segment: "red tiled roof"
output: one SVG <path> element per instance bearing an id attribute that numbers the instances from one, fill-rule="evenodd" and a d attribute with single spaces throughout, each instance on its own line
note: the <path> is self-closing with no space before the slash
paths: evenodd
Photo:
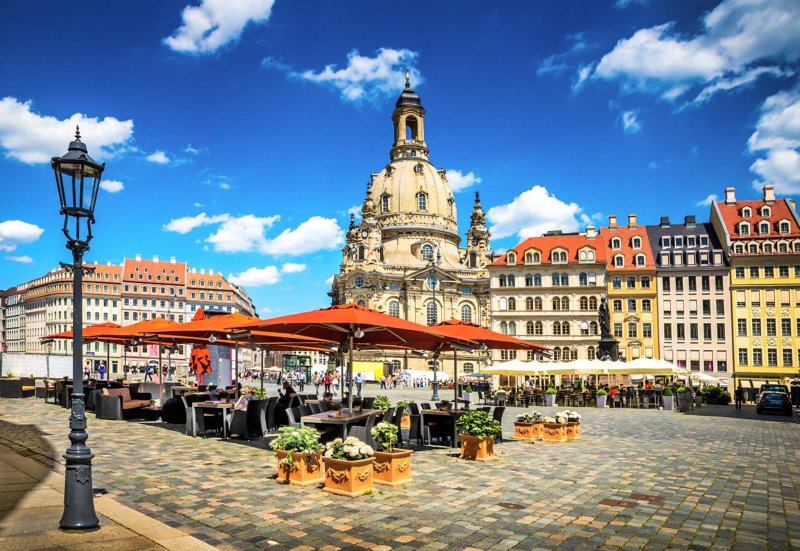
<path id="1" fill-rule="evenodd" d="M 744 239 L 750 240 L 760 238 L 793 237 L 800 237 L 800 229 L 790 207 L 785 199 L 780 199 L 771 204 L 766 203 L 762 200 L 748 200 L 738 201 L 730 206 L 724 202 L 715 203 L 721 215 L 730 236 L 731 240 Z M 763 220 L 770 221 L 770 234 L 761 234 L 755 231 L 755 226 Z M 777 223 L 784 220 L 788 220 L 790 224 L 790 233 L 778 234 Z M 751 224 L 749 235 L 740 235 L 738 226 L 744 219 Z M 741 211 L 745 207 L 750 207 L 752 212 L 750 218 L 744 218 Z M 766 206 L 770 207 L 770 217 L 761 216 L 761 207 Z"/>
<path id="2" fill-rule="evenodd" d="M 583 235 L 569 234 L 571 235 L 550 235 L 529 238 L 500 256 L 490 266 L 503 266 L 507 265 L 506 259 L 509 252 L 515 252 L 517 256 L 517 261 L 515 265 L 525 265 L 524 254 L 530 249 L 535 249 L 541 253 L 540 265 L 548 265 L 553 264 L 551 260 L 551 252 L 558 247 L 567 249 L 567 263 L 579 263 L 579 250 L 585 247 L 593 248 L 595 255 L 594 263 L 606 263 L 604 248 L 599 238 L 590 239 Z M 586 264 L 585 260 L 582 264 Z"/>
<path id="3" fill-rule="evenodd" d="M 609 271 L 654 270 L 655 266 L 648 236 L 645 226 L 637 226 L 632 228 L 628 226 L 619 226 L 614 229 L 606 227 L 599 229 L 600 240 L 604 247 Z M 634 259 L 639 254 L 645 254 L 645 266 L 636 266 Z M 621 253 L 624 257 L 624 267 L 614 266 L 614 258 Z M 635 236 L 641 238 L 641 248 L 635 250 L 632 246 L 632 241 Z M 612 240 L 615 236 L 621 239 L 621 246 L 618 250 L 612 248 Z"/>
<path id="4" fill-rule="evenodd" d="M 150 283 L 156 282 L 155 276 L 160 275 L 169 275 L 171 280 L 167 281 L 163 278 L 158 284 L 183 284 L 186 273 L 186 264 L 183 262 L 172 263 L 168 261 L 161 261 L 125 259 L 123 278 L 124 281 L 140 281 Z M 138 273 L 144 274 L 151 274 L 155 277 L 148 281 L 145 275 L 144 279 L 138 280 Z M 134 278 L 129 277 L 132 272 L 134 274 Z M 166 273 L 161 271 L 166 269 Z M 135 271 L 138 267 L 138 272 Z"/>

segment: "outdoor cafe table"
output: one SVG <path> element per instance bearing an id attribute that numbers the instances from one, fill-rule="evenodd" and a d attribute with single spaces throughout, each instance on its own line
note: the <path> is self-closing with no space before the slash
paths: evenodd
<path id="1" fill-rule="evenodd" d="M 300 420 L 303 425 L 310 424 L 315 425 L 340 427 L 341 436 L 344 440 L 347 436 L 348 428 L 365 420 L 376 410 L 369 409 L 358 412 L 351 412 L 344 409 L 337 412 L 330 411 L 304 416 L 302 416 Z"/>
<path id="2" fill-rule="evenodd" d="M 222 426 L 223 428 L 223 439 L 227 439 L 227 427 L 226 410 L 233 407 L 233 403 L 203 402 L 196 402 L 192 404 L 192 411 L 193 419 L 196 419 L 195 410 L 200 409 L 222 410 L 223 420 Z M 192 436 L 196 438 L 196 423 L 192 422 Z"/>
<path id="3" fill-rule="evenodd" d="M 451 447 L 456 448 L 460 447 L 456 425 L 456 420 L 468 410 L 461 409 L 457 410 L 448 410 L 432 409 L 428 410 L 424 409 L 421 411 L 423 418 L 431 416 L 440 417 L 438 418 L 446 417 L 450 419 L 452 424 L 452 430 Z"/>

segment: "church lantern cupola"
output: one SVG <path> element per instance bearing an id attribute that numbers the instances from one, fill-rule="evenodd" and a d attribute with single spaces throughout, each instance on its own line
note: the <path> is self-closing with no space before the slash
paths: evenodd
<path id="1" fill-rule="evenodd" d="M 420 98 L 410 87 L 410 75 L 407 70 L 405 88 L 398 98 L 392 117 L 394 124 L 394 144 L 390 153 L 390 160 L 407 157 L 415 157 L 427 159 L 429 153 L 424 136 L 424 122 L 425 110 L 422 106 Z"/>

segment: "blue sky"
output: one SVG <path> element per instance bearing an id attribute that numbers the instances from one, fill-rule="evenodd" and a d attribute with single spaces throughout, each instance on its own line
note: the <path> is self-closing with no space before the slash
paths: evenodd
<path id="1" fill-rule="evenodd" d="M 456 186 L 461 232 L 466 232 L 473 191 L 480 191 L 499 250 L 549 229 L 579 230 L 589 223 L 603 226 L 609 214 L 638 213 L 640 223 L 655 223 L 661 215 L 708 217 L 710 196 L 733 184 L 740 198 L 756 198 L 763 183 L 774 183 L 780 195 L 800 193 L 800 97 L 798 75 L 800 13 L 794 0 L 738 0 L 683 2 L 632 0 L 537 2 L 315 2 L 299 0 L 112 2 L 11 2 L 0 4 L 7 54 L 0 59 L 0 166 L 3 176 L 0 210 L 0 289 L 37 277 L 66 258 L 49 158 L 64 153 L 77 122 L 91 154 L 107 163 L 89 260 L 120 262 L 124 256 L 176 256 L 194 266 L 219 270 L 246 285 L 263 316 L 327 305 L 328 278 L 337 271 L 348 210 L 361 203 L 369 174 L 385 166 L 391 142 L 391 113 L 407 65 L 427 110 L 426 137 L 435 166 L 446 168 Z"/>

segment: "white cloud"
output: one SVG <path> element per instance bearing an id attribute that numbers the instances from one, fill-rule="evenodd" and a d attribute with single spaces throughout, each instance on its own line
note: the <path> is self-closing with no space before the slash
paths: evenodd
<path id="1" fill-rule="evenodd" d="M 571 87 L 572 91 L 576 93 L 581 90 L 591 75 L 594 68 L 594 64 L 587 64 L 579 66 L 572 84 Z"/>
<path id="2" fill-rule="evenodd" d="M 189 154 L 192 155 L 198 155 L 202 153 L 208 153 L 208 149 L 204 147 L 197 148 L 192 146 L 191 142 L 183 150 L 184 152 Z"/>
<path id="3" fill-rule="evenodd" d="M 17 220 L 0 221 L 0 251 L 12 252 L 21 244 L 25 244 L 34 242 L 43 234 L 44 230 L 36 225 Z"/>
<path id="4" fill-rule="evenodd" d="M 301 224 L 295 229 L 287 229 L 273 239 L 267 240 L 260 249 L 265 254 L 294 256 L 324 250 L 332 250 L 338 248 L 344 241 L 344 233 L 338 225 L 335 219 L 313 216 Z"/>
<path id="5" fill-rule="evenodd" d="M 224 190 L 228 190 L 231 189 L 231 185 L 229 183 L 225 182 L 221 182 L 219 185 L 220 189 Z"/>
<path id="6" fill-rule="evenodd" d="M 696 206 L 709 206 L 714 202 L 718 201 L 719 197 L 715 194 L 709 194 L 706 198 L 701 200 L 696 203 Z"/>
<path id="7" fill-rule="evenodd" d="M 481 183 L 481 178 L 477 176 L 472 172 L 464 174 L 460 170 L 448 169 L 446 172 L 446 176 L 452 191 L 455 193 L 459 192 L 475 184 Z"/>
<path id="8" fill-rule="evenodd" d="M 281 273 L 297 273 L 305 271 L 307 266 L 305 264 L 293 263 L 284 263 L 281 268 Z"/>
<path id="9" fill-rule="evenodd" d="M 231 253 L 257 251 L 261 250 L 270 243 L 265 236 L 265 229 L 271 227 L 279 220 L 280 216 L 276 215 L 265 217 L 258 217 L 254 215 L 244 215 L 237 217 L 230 217 L 222 223 L 215 233 L 211 234 L 205 241 L 211 244 L 215 251 Z"/>
<path id="10" fill-rule="evenodd" d="M 761 178 L 753 182 L 754 188 L 759 189 L 765 184 L 773 183 L 780 194 L 800 194 L 800 88 L 789 91 L 784 91 L 769 97 L 763 102 L 755 131 L 748 140 L 748 148 L 753 153 L 764 151 L 765 156 L 755 161 L 749 168 Z"/>
<path id="11" fill-rule="evenodd" d="M 332 274 L 332 276 L 325 280 L 325 284 L 328 285 L 332 285 L 334 280 L 334 276 Z"/>
<path id="12" fill-rule="evenodd" d="M 66 153 L 69 142 L 74 139 L 76 126 L 80 125 L 82 139 L 86 144 L 91 156 L 101 161 L 127 150 L 133 135 L 133 120 L 121 121 L 113 117 L 98 118 L 76 113 L 63 121 L 51 116 L 44 116 L 32 111 L 32 101 L 22 102 L 12 97 L 5 97 L 0 102 L 0 146 L 4 149 L 7 156 L 29 164 L 49 162 L 51 158 Z"/>
<path id="13" fill-rule="evenodd" d="M 642 124 L 638 118 L 638 110 L 629 110 L 621 113 L 620 118 L 623 128 L 625 134 L 634 134 L 640 132 L 642 128 Z"/>
<path id="14" fill-rule="evenodd" d="M 644 5 L 648 3 L 648 0 L 615 0 L 614 7 L 618 9 L 624 9 L 631 5 L 637 4 L 638 5 Z"/>
<path id="15" fill-rule="evenodd" d="M 270 307 L 264 307 L 259 310 L 259 312 L 260 314 L 267 315 L 274 313 L 275 311 L 277 311 Z"/>
<path id="16" fill-rule="evenodd" d="M 624 92 L 639 91 L 657 93 L 669 101 L 675 101 L 696 86 L 704 87 L 692 103 L 697 104 L 707 100 L 716 92 L 735 89 L 753 82 L 761 76 L 784 77 L 793 73 L 774 66 L 793 62 L 800 58 L 800 11 L 795 0 L 724 0 L 703 18 L 703 31 L 689 38 L 674 32 L 674 22 L 637 30 L 630 38 L 620 40 L 613 49 L 602 58 L 592 73 L 591 78 L 618 81 Z M 771 61 L 773 66 L 763 68 L 757 64 Z"/>
<path id="17" fill-rule="evenodd" d="M 118 193 L 124 189 L 124 184 L 117 180 L 102 180 L 100 183 L 100 188 L 110 193 Z"/>
<path id="18" fill-rule="evenodd" d="M 200 208 L 204 206 L 203 204 L 197 201 L 193 203 L 193 206 L 197 208 Z"/>
<path id="19" fill-rule="evenodd" d="M 374 101 L 389 94 L 393 94 L 403 89 L 405 82 L 405 72 L 408 67 L 412 83 L 415 87 L 425 81 L 414 66 L 419 53 L 406 49 L 380 48 L 374 57 L 362 56 L 356 49 L 347 54 L 348 62 L 346 67 L 337 70 L 335 64 L 328 65 L 321 71 L 306 70 L 300 73 L 292 72 L 290 76 L 334 88 L 340 92 L 342 100 L 350 102 Z"/>
<path id="20" fill-rule="evenodd" d="M 248 287 L 256 287 L 275 284 L 281 280 L 280 270 L 275 266 L 267 266 L 263 268 L 258 268 L 252 267 L 238 274 L 229 274 L 228 280 L 237 285 Z"/>
<path id="21" fill-rule="evenodd" d="M 520 239 L 541 235 L 549 230 L 560 229 L 567 231 L 574 231 L 578 230 L 580 223 L 588 223 L 581 207 L 575 203 L 565 203 L 553 195 L 543 186 L 534 186 L 516 197 L 511 203 L 490 208 L 487 213 L 487 218 L 492 225 L 490 230 L 494 238 L 502 238 L 516 234 Z"/>
<path id="22" fill-rule="evenodd" d="M 265 23 L 269 18 L 275 0 L 201 0 L 199 6 L 185 6 L 181 13 L 182 25 L 169 37 L 164 39 L 164 43 L 174 51 L 191 54 L 210 54 L 229 43 L 238 40 L 248 23 Z"/>
<path id="23" fill-rule="evenodd" d="M 354 205 L 349 208 L 345 211 L 340 213 L 348 216 L 353 215 L 356 220 L 360 220 L 362 217 L 362 205 Z"/>
<path id="24" fill-rule="evenodd" d="M 25 256 L 4 256 L 7 261 L 22 263 L 32 263 L 33 259 L 29 256 L 23 255 Z"/>
<path id="25" fill-rule="evenodd" d="M 194 216 L 177 218 L 172 220 L 163 226 L 164 230 L 181 234 L 185 234 L 200 226 L 214 224 L 226 221 L 231 217 L 227 214 L 208 216 L 204 212 Z"/>
<path id="26" fill-rule="evenodd" d="M 169 157 L 162 151 L 159 150 L 147 156 L 146 159 L 148 161 L 157 164 L 165 165 L 170 163 Z"/>

